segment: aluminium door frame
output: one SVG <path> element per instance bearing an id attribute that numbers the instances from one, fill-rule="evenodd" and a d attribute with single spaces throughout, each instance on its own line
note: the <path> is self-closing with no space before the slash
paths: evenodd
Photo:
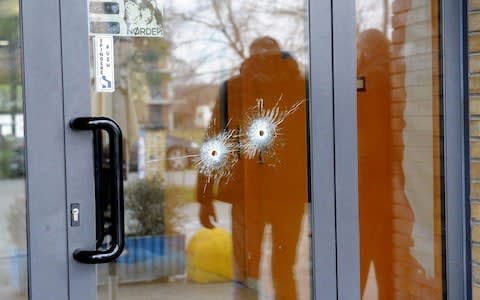
<path id="1" fill-rule="evenodd" d="M 444 260 L 445 266 L 446 291 L 447 299 L 472 299 L 470 227 L 469 154 L 468 74 L 468 52 L 467 4 L 467 0 L 443 0 L 441 4 L 441 38 L 443 37 L 441 45 L 443 53 L 442 62 L 443 74 L 443 129 L 444 143 L 443 147 L 444 163 L 443 169 L 444 173 L 444 198 L 445 256 Z"/>
<path id="2" fill-rule="evenodd" d="M 90 137 L 72 132 L 67 125 L 72 115 L 90 115 L 89 71 L 88 48 L 88 32 L 84 27 L 87 23 L 81 16 L 86 16 L 88 1 L 30 0 L 23 0 L 20 7 L 24 98 L 24 107 L 26 152 L 27 238 L 29 282 L 29 300 L 94 299 L 96 292 L 95 267 L 82 265 L 73 261 L 72 254 L 75 248 L 93 248 L 95 243 L 90 237 L 89 232 L 94 232 L 94 215 L 82 212 L 94 211 L 92 176 L 93 172 L 93 164 L 84 163 L 92 160 L 92 142 Z M 82 229 L 70 227 L 70 202 L 81 204 L 81 215 Z M 69 164 L 77 160 L 75 167 Z M 85 288 L 91 283 L 92 289 Z"/>
<path id="3" fill-rule="evenodd" d="M 355 9 L 356 1 L 350 0 L 332 0 L 333 62 L 334 128 L 335 200 L 337 263 L 337 277 L 338 299 L 360 299 L 360 266 L 358 184 L 357 133 L 356 84 L 356 17 Z"/>
<path id="4" fill-rule="evenodd" d="M 24 120 L 26 148 L 27 250 L 29 287 L 29 299 L 38 300 L 45 299 L 49 300 L 68 299 L 68 268 L 67 235 L 65 195 L 65 166 L 62 63 L 59 4 L 58 0 L 31 1 L 26 0 L 21 2 L 20 10 L 22 65 L 22 76 L 24 104 Z"/>
<path id="5" fill-rule="evenodd" d="M 312 284 L 314 299 L 337 299 L 338 294 L 337 277 L 337 263 L 335 198 L 334 133 L 333 94 L 332 27 L 332 0 L 309 0 L 310 71 L 309 76 L 309 156 L 310 180 L 310 212 L 312 231 L 312 250 L 313 254 L 312 267 Z"/>
<path id="6" fill-rule="evenodd" d="M 444 220 L 444 296 L 448 299 L 471 299 L 471 286 L 469 210 L 468 122 L 467 71 L 466 39 L 467 35 L 466 22 L 466 0 L 442 0 L 440 4 L 441 51 L 442 55 L 441 64 L 442 72 L 441 87 L 443 116 L 442 121 L 443 144 L 441 146 L 443 154 L 443 181 L 442 192 L 444 200 L 443 208 Z M 358 210 L 356 142 L 357 138 L 356 117 L 356 59 L 355 0 L 334 0 L 333 5 L 333 60 L 335 143 L 335 172 L 337 232 L 338 299 L 360 299 L 358 286 L 359 282 L 359 255 Z"/>

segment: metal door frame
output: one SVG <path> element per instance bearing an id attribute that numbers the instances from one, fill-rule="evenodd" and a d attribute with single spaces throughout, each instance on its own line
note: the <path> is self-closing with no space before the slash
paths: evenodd
<path id="1" fill-rule="evenodd" d="M 312 284 L 314 299 L 338 299 L 337 272 L 337 256 L 336 233 L 337 229 L 335 195 L 336 197 L 335 182 L 334 111 L 333 62 L 332 0 L 311 0 L 309 6 L 310 66 L 309 89 L 309 147 L 311 219 L 312 225 L 313 279 Z"/>
<path id="2" fill-rule="evenodd" d="M 338 299 L 360 299 L 360 266 L 358 202 L 357 122 L 356 97 L 356 42 L 355 1 L 350 0 L 344 1 L 332 1 L 333 47 L 334 130 L 335 158 L 335 209 L 337 221 L 336 232 L 337 262 L 337 277 Z"/>
<path id="3" fill-rule="evenodd" d="M 440 4 L 441 25 L 442 79 L 443 144 L 442 149 L 443 155 L 444 235 L 444 278 L 446 299 L 471 299 L 471 276 L 469 214 L 469 190 L 468 117 L 467 57 L 466 0 L 442 0 Z M 360 299 L 359 282 L 359 247 L 356 141 L 357 137 L 356 118 L 356 58 L 355 1 L 347 0 L 334 0 L 333 5 L 333 63 L 335 155 L 335 178 L 337 231 L 336 235 L 337 243 L 338 299 Z"/>
<path id="4" fill-rule="evenodd" d="M 95 269 L 91 266 L 81 265 L 73 261 L 71 254 L 83 238 L 83 245 L 93 247 L 92 240 L 88 240 L 88 229 L 94 228 L 93 215 L 82 214 L 83 229 L 70 227 L 69 202 L 81 203 L 84 211 L 93 210 L 93 188 L 89 178 L 93 173 L 93 165 L 82 163 L 91 160 L 91 138 L 70 132 L 68 123 L 72 115 L 88 115 L 90 111 L 88 44 L 88 35 L 85 29 L 87 1 L 63 1 L 55 0 L 36 1 L 23 0 L 20 7 L 24 96 L 27 185 L 27 226 L 29 286 L 29 299 L 94 299 L 96 290 L 86 288 L 88 283 L 95 287 Z M 84 279 L 84 269 L 90 270 L 90 282 Z M 72 161 L 78 162 L 74 166 L 70 165 Z"/>
<path id="5" fill-rule="evenodd" d="M 468 93 L 468 49 L 467 0 L 453 1 L 444 0 L 441 7 L 443 38 L 442 44 L 443 56 L 443 110 L 444 118 L 443 122 L 444 130 L 444 190 L 445 198 L 444 211 L 446 240 L 445 245 L 445 274 L 448 299 L 472 299 L 471 262 L 470 214 L 470 174 Z"/>
<path id="6" fill-rule="evenodd" d="M 68 299 L 68 266 L 66 209 L 65 196 L 66 191 L 65 182 L 64 124 L 63 107 L 62 52 L 61 45 L 59 0 L 31 1 L 24 0 L 20 7 L 23 67 L 24 107 L 26 151 L 27 234 L 29 293 L 30 299 Z"/>

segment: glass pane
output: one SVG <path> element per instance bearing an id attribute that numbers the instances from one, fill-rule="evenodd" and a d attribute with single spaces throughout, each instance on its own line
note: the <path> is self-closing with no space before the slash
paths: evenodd
<path id="1" fill-rule="evenodd" d="M 439 64 L 441 57 L 440 49 L 439 4 L 434 0 L 405 1 L 401 0 L 358 0 L 356 4 L 357 10 L 357 99 L 359 178 L 361 288 L 363 299 L 441 299 L 443 294 L 442 202 L 441 117 L 440 71 Z"/>
<path id="2" fill-rule="evenodd" d="M 21 52 L 19 40 L 19 2 L 15 0 L 0 1 L 0 232 L 4 233 L 0 237 L 0 299 L 28 299 L 27 253 L 26 240 L 26 224 L 25 177 L 24 167 L 23 112 L 21 69 Z"/>
<path id="3" fill-rule="evenodd" d="M 308 195 L 306 88 L 308 63 L 306 31 L 306 5 L 304 0 L 285 1 L 219 0 L 199 1 L 115 0 L 109 1 L 90 1 L 91 62 L 93 115 L 113 117 L 124 131 L 125 145 L 126 252 L 115 263 L 97 266 L 99 299 L 310 299 L 311 291 L 309 213 L 307 209 Z M 114 65 L 111 56 L 108 37 L 99 33 L 113 35 Z M 109 70 L 113 63 L 115 76 Z"/>

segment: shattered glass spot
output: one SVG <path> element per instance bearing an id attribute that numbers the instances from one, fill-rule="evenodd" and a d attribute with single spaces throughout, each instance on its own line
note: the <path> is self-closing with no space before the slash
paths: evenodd
<path id="1" fill-rule="evenodd" d="M 202 146 L 201 144 L 199 158 L 197 164 L 199 173 L 207 177 L 209 181 L 213 179 L 229 177 L 231 170 L 238 160 L 237 153 L 238 146 L 234 141 L 235 136 L 234 131 L 224 131 L 219 134 L 212 137 L 207 137 Z"/>
<path id="2" fill-rule="evenodd" d="M 273 122 L 267 117 L 262 117 L 264 118 L 255 119 L 252 121 L 250 126 L 249 126 L 246 134 L 249 147 L 248 151 L 251 149 L 255 152 L 257 151 L 263 151 L 267 149 L 272 143 L 277 134 L 277 128 Z M 247 151 L 247 157 L 249 155 Z"/>
<path id="3" fill-rule="evenodd" d="M 281 110 L 279 106 L 282 99 L 282 96 L 271 109 L 264 109 L 264 99 L 257 99 L 257 104 L 252 108 L 251 113 L 247 116 L 246 127 L 246 133 L 242 140 L 242 151 L 248 159 L 252 159 L 258 155 L 262 155 L 265 153 L 273 154 L 276 146 L 278 143 L 278 138 L 281 133 L 281 125 L 285 120 L 289 116 L 298 110 L 305 100 L 302 100 L 293 105 L 290 109 L 285 110 Z"/>

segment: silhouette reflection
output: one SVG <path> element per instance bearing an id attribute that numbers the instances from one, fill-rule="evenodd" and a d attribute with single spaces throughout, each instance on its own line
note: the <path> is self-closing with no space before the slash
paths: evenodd
<path id="1" fill-rule="evenodd" d="M 231 204 L 234 265 L 234 280 L 242 286 L 256 288 L 258 283 L 263 235 L 267 223 L 271 226 L 272 241 L 271 250 L 271 270 L 275 299 L 295 300 L 298 296 L 293 267 L 295 263 L 299 238 L 308 195 L 307 171 L 306 107 L 304 101 L 298 110 L 282 123 L 277 145 L 273 151 L 262 153 L 253 159 L 247 159 L 238 151 L 238 160 L 228 178 L 222 178 L 215 183 L 199 173 L 197 198 L 200 204 L 200 221 L 204 227 L 213 228 L 216 216 L 212 200 L 217 199 Z M 280 110 L 287 110 L 300 101 L 306 99 L 306 82 L 295 59 L 288 53 L 282 51 L 277 41 L 270 37 L 262 37 L 254 40 L 250 47 L 250 56 L 241 64 L 239 75 L 230 78 L 222 84 L 213 117 L 217 121 L 212 124 L 215 131 L 230 130 L 245 131 L 245 117 L 257 103 L 257 99 L 263 99 L 264 108 L 272 108 L 278 103 Z"/>
<path id="2" fill-rule="evenodd" d="M 378 299 L 434 299 L 439 290 L 435 290 L 435 283 L 432 277 L 428 276 L 424 268 L 411 253 L 414 242 L 412 233 L 415 222 L 415 216 L 406 193 L 405 176 L 403 165 L 405 146 L 403 133 L 406 126 L 404 115 L 406 103 L 405 93 L 397 93 L 397 97 L 393 98 L 393 88 L 391 80 L 391 67 L 390 42 L 380 30 L 368 29 L 358 34 L 357 45 L 357 76 L 364 81 L 365 89 L 357 91 L 358 156 L 360 232 L 361 293 L 364 295 L 370 265 L 373 264 L 378 292 Z"/>

